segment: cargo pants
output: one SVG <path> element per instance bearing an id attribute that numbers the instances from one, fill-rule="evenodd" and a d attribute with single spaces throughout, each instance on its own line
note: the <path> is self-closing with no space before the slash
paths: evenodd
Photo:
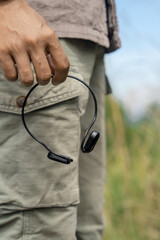
<path id="1" fill-rule="evenodd" d="M 105 90 L 105 78 L 103 58 L 104 54 L 104 49 L 95 43 L 85 40 L 65 39 L 61 39 L 61 43 L 70 61 L 71 66 L 69 74 L 83 80 L 90 85 L 95 93 L 98 103 L 98 117 L 93 129 L 100 131 L 101 135 L 100 139 L 92 153 L 87 154 L 81 153 L 80 148 L 81 139 L 85 131 L 92 119 L 94 112 L 94 105 L 91 97 L 87 89 L 80 83 L 68 77 L 64 83 L 53 87 L 50 83 L 46 86 L 38 86 L 31 95 L 27 102 L 25 114 L 26 121 L 28 126 L 35 136 L 45 143 L 48 147 L 57 153 L 71 157 L 74 161 L 69 165 L 65 165 L 49 160 L 45 149 L 31 138 L 24 128 L 21 119 L 21 108 L 24 97 L 30 88 L 22 87 L 19 81 L 12 83 L 6 80 L 0 69 L 0 239 L 5 240 L 96 240 L 102 239 L 102 234 L 104 226 L 103 221 L 103 207 L 105 175 L 106 170 L 105 163 L 106 159 L 105 154 L 105 123 L 104 118 Z"/>

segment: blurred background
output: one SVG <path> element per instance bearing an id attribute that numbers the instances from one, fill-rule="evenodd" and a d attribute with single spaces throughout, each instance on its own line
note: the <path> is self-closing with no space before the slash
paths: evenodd
<path id="1" fill-rule="evenodd" d="M 120 50 L 105 56 L 106 71 L 114 94 L 106 97 L 107 160 L 107 179 L 105 193 L 105 215 L 106 227 L 104 235 L 104 240 L 160 240 L 160 78 L 160 32 L 159 28 L 160 20 L 160 1 L 156 0 L 136 0 L 132 1 L 124 0 L 117 0 L 117 9 L 122 46 Z"/>

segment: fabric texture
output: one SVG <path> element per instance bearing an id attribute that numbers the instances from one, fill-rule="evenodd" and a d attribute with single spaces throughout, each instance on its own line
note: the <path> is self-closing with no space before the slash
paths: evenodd
<path id="1" fill-rule="evenodd" d="M 106 53 L 108 53 L 112 52 L 116 50 L 121 47 L 121 42 L 119 36 L 119 30 L 117 17 L 116 10 L 115 0 L 107 0 L 105 1 L 106 3 L 107 18 L 108 36 L 109 40 L 110 44 L 109 43 L 109 48 L 106 48 Z"/>
<path id="2" fill-rule="evenodd" d="M 105 2 L 104 0 L 92 0 L 88 1 L 84 0 L 66 0 L 68 1 L 60 0 L 27 0 L 31 7 L 40 13 L 47 21 L 53 30 L 57 33 L 58 37 L 63 38 L 73 38 L 90 40 L 95 42 L 105 47 L 109 47 L 107 27 L 106 19 Z"/>
<path id="3" fill-rule="evenodd" d="M 115 0 L 92 0 L 88 1 L 84 0 L 70 0 L 66 1 L 60 0 L 45 0 L 47 1 L 39 0 L 27 0 L 30 6 L 40 13 L 47 21 L 53 30 L 57 33 L 58 37 L 63 38 L 71 38 L 84 39 L 92 41 L 97 43 L 102 46 L 106 47 L 106 52 L 111 52 L 119 48 L 121 44 L 118 34 L 118 25 L 116 13 Z"/>
<path id="4" fill-rule="evenodd" d="M 51 88 L 61 87 L 59 86 L 54 87 L 48 86 L 39 88 L 39 93 L 33 94 L 29 102 L 26 116 L 26 121 L 31 130 L 38 138 L 42 140 L 56 152 L 72 157 L 75 161 L 68 166 L 47 159 L 47 152 L 30 137 L 23 127 L 21 120 L 20 111 L 16 109 L 16 105 L 11 109 L 7 106 L 15 104 L 15 96 L 19 96 L 28 92 L 28 88 L 20 87 L 18 83 L 12 83 L 3 78 L 2 73 L 0 78 L 2 87 L 1 95 L 4 100 L 3 107 L 0 112 L 0 147 L 1 151 L 0 160 L 0 227 L 0 240 L 5 236 L 5 240 L 16 239 L 44 240 L 48 231 L 45 226 L 54 226 L 48 233 L 48 239 L 64 239 L 68 240 L 75 239 L 100 240 L 104 228 L 102 211 L 103 209 L 103 190 L 105 179 L 105 142 L 104 119 L 105 79 L 103 59 L 104 53 L 104 49 L 93 42 L 82 40 L 61 39 L 61 43 L 70 60 L 72 73 L 81 78 L 92 87 L 95 92 L 99 106 L 98 117 L 95 128 L 101 132 L 101 137 L 94 151 L 89 154 L 79 154 L 80 142 L 85 130 L 93 116 L 94 105 L 87 89 L 77 82 L 73 80 L 73 85 L 76 84 L 76 89 L 79 89 L 76 96 L 74 90 L 72 98 L 69 93 L 68 99 L 64 98 L 63 85 L 61 91 L 53 91 L 51 96 Z M 68 226 L 67 218 L 74 223 L 70 225 L 68 236 L 64 236 L 58 235 L 60 230 L 57 226 L 57 222 L 61 218 L 60 226 Z M 70 91 L 70 84 L 72 80 L 68 79 L 64 89 Z M 37 218 L 35 218 L 35 214 L 46 219 L 46 223 Z M 54 219 L 44 215 L 49 212 L 54 215 Z M 24 223 L 29 224 L 28 216 L 30 216 L 30 231 Z M 51 102 L 55 97 L 59 98 L 59 102 Z M 76 214 L 76 209 L 80 200 L 78 216 Z M 46 98 L 44 102 L 39 100 Z M 5 94 L 8 88 L 8 95 Z M 11 102 L 10 94 L 13 97 Z M 61 212 L 59 218 L 56 217 Z M 46 88 L 46 91 L 40 91 Z M 39 109 L 36 107 L 39 103 Z M 86 196 L 92 196 L 90 199 Z M 48 98 L 48 106 L 46 103 Z M 78 218 L 78 226 L 76 223 Z M 85 218 L 85 211 L 87 214 Z M 13 238 L 14 235 L 18 237 Z"/>
<path id="5" fill-rule="evenodd" d="M 7 210 L 0 213 L 0 238 L 3 240 L 61 240 L 76 240 L 75 232 L 76 228 L 76 214 L 77 216 L 76 206 L 70 206 L 72 207 L 60 208 L 47 208 L 35 209 L 23 211 L 11 211 Z"/>

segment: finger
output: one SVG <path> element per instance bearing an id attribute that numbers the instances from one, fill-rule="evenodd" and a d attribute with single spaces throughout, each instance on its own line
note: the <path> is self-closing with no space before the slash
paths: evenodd
<path id="1" fill-rule="evenodd" d="M 34 48 L 30 53 L 30 55 L 32 62 L 33 63 L 37 78 L 38 83 L 41 85 L 45 85 L 49 83 L 51 76 L 52 73 L 44 50 L 39 48 L 37 49 Z"/>
<path id="2" fill-rule="evenodd" d="M 0 58 L 0 65 L 1 67 L 5 78 L 12 82 L 17 80 L 18 76 L 18 73 L 13 60 L 11 56 L 8 54 L 6 54 L 2 56 L 2 54 L 0 54 L 1 55 Z"/>
<path id="3" fill-rule="evenodd" d="M 14 55 L 14 57 L 18 70 L 18 72 L 20 80 L 24 86 L 31 86 L 33 84 L 34 80 L 33 72 L 32 72 L 30 60 L 28 55 L 27 52 L 23 51 L 18 52 L 20 53 Z"/>
<path id="4" fill-rule="evenodd" d="M 69 65 L 69 61 L 63 50 L 61 45 L 56 35 L 54 33 L 51 40 L 50 38 L 47 46 L 47 50 L 51 55 L 52 60 L 54 65 L 55 71 L 55 72 L 54 76 L 52 80 L 52 84 L 56 85 L 66 80 L 68 74 L 70 63 Z"/>
<path id="5" fill-rule="evenodd" d="M 46 54 L 47 59 L 51 70 L 52 71 L 52 75 L 56 74 L 55 73 L 55 68 L 50 54 Z"/>

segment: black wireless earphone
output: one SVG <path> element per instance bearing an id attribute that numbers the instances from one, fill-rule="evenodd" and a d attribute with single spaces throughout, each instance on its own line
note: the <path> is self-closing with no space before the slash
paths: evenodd
<path id="1" fill-rule="evenodd" d="M 99 132 L 95 130 L 89 135 L 88 140 L 87 137 L 91 128 L 95 122 L 97 117 L 97 101 L 94 93 L 90 87 L 83 81 L 75 77 L 68 75 L 69 78 L 72 78 L 80 82 L 88 88 L 93 98 L 95 106 L 95 110 L 93 118 L 91 123 L 87 129 L 84 135 L 83 139 L 81 143 L 81 149 L 83 153 L 87 153 L 91 152 L 94 148 L 100 136 L 100 134 Z M 48 153 L 47 157 L 51 160 L 52 160 L 66 164 L 69 164 L 74 160 L 66 156 L 58 154 L 49 149 L 44 143 L 40 141 L 31 133 L 26 124 L 24 116 L 24 111 L 27 100 L 33 91 L 39 84 L 37 82 L 29 91 L 24 100 L 22 108 L 22 121 L 24 126 L 26 130 L 32 138 L 43 146 L 45 147 L 48 152 Z"/>

